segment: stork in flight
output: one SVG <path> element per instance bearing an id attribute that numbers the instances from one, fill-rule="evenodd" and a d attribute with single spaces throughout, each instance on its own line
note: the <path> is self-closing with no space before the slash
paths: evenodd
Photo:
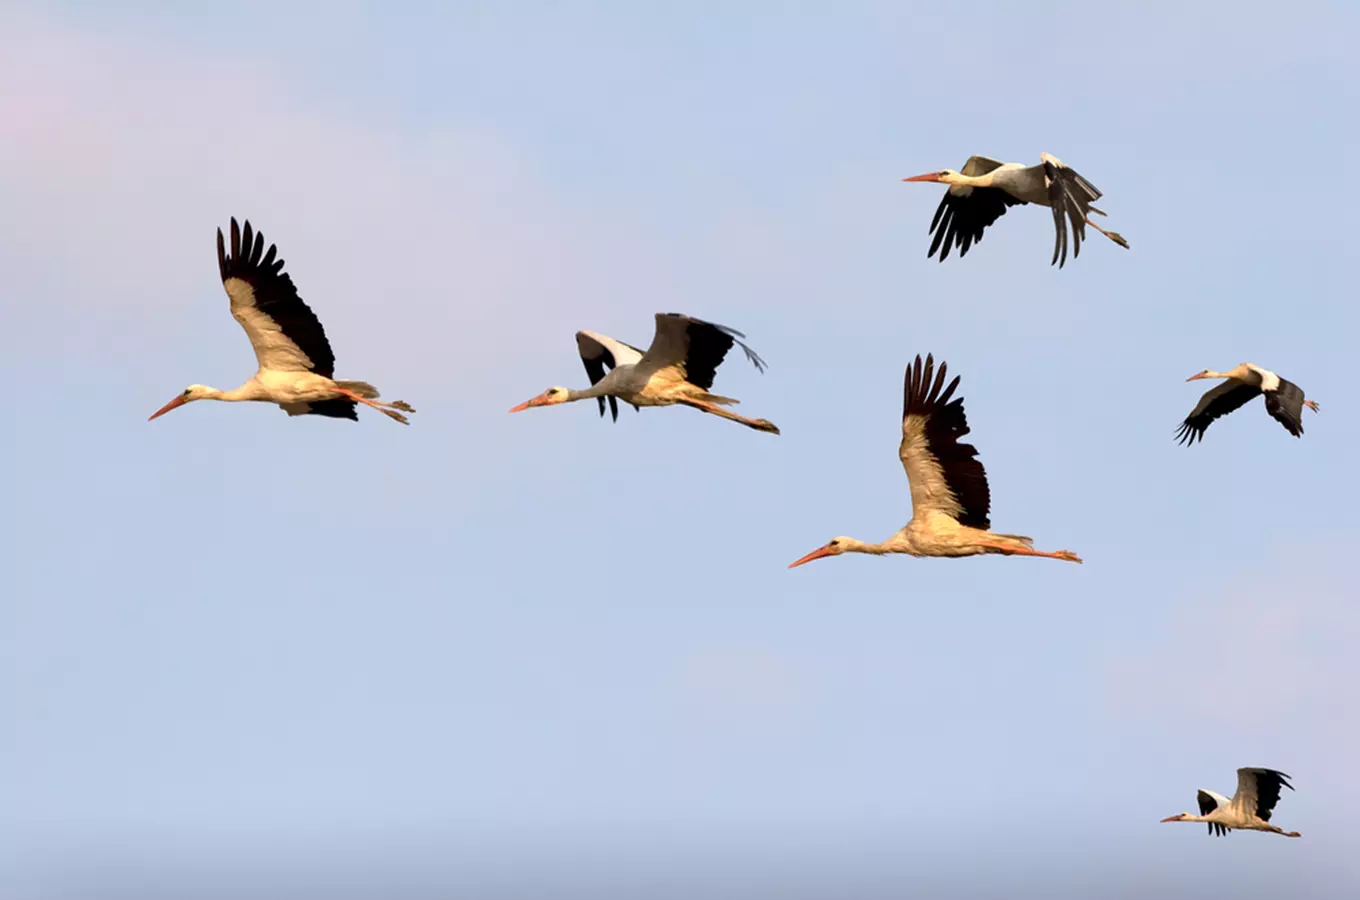
<path id="1" fill-rule="evenodd" d="M 1187 812 L 1166 818 L 1161 822 L 1207 822 L 1209 833 L 1221 836 L 1234 829 L 1262 831 L 1296 838 L 1302 836 L 1297 832 L 1288 832 L 1270 823 L 1272 812 L 1279 800 L 1281 786 L 1294 790 L 1288 782 L 1289 776 L 1275 770 L 1264 768 L 1238 768 L 1238 789 L 1231 799 L 1215 792 L 1201 789 L 1197 793 L 1200 816 Z"/>
<path id="2" fill-rule="evenodd" d="M 1303 406 L 1319 412 L 1319 404 L 1306 398 L 1302 389 L 1272 372 L 1251 363 L 1244 362 L 1226 372 L 1219 372 L 1207 369 L 1189 377 L 1186 382 L 1203 379 L 1218 378 L 1227 379 L 1205 393 L 1178 429 L 1176 435 L 1180 442 L 1188 446 L 1198 439 L 1202 441 L 1205 432 L 1213 421 L 1236 410 L 1257 396 L 1264 394 L 1266 411 L 1296 438 L 1303 435 L 1301 416 Z"/>
<path id="3" fill-rule="evenodd" d="M 722 407 L 740 402 L 710 392 L 716 370 L 735 343 L 758 370 L 764 372 L 765 362 L 741 340 L 742 332 L 677 313 L 657 313 L 654 338 L 646 352 L 596 332 L 580 331 L 576 333 L 577 347 L 593 387 L 581 391 L 555 386 L 509 410 L 512 414 L 529 408 L 596 398 L 603 417 L 607 400 L 614 422 L 618 416 L 618 399 L 635 407 L 683 405 L 737 422 L 760 431 L 779 434 L 779 429 L 766 419 L 749 419 Z"/>
<path id="4" fill-rule="evenodd" d="M 149 421 L 187 403 L 204 399 L 227 401 L 260 401 L 277 403 L 289 416 L 312 415 L 358 420 L 356 404 L 363 403 L 402 423 L 410 424 L 404 414 L 416 411 L 406 402 L 378 403 L 379 391 L 367 382 L 333 380 L 335 358 L 320 321 L 300 297 L 290 275 L 283 272 L 284 260 L 276 258 L 277 248 L 271 243 L 266 254 L 262 233 L 254 232 L 249 221 L 245 223 L 243 236 L 234 217 L 230 222 L 231 252 L 228 256 L 220 227 L 217 232 L 218 265 L 233 317 L 240 323 L 255 350 L 259 371 L 241 386 L 228 392 L 197 384 L 191 385 L 151 416 Z"/>
<path id="5" fill-rule="evenodd" d="M 904 553 L 919 557 L 962 557 L 986 554 L 1018 555 L 1052 558 L 1081 563 L 1080 557 L 1068 550 L 1045 552 L 1033 550 L 1031 537 L 990 532 L 988 481 L 975 447 L 958 440 L 969 433 L 962 398 L 951 399 L 960 380 L 957 376 L 944 388 L 947 368 L 943 361 L 935 375 L 932 355 L 923 364 L 919 354 L 906 369 L 901 443 L 898 452 L 909 481 L 913 510 L 912 520 L 884 543 L 870 544 L 840 536 L 789 565 L 789 569 L 821 558 L 851 552 L 874 554 Z"/>
<path id="6" fill-rule="evenodd" d="M 1103 230 L 1088 218 L 1090 213 L 1107 214 L 1090 205 L 1103 194 L 1078 173 L 1050 154 L 1040 153 L 1041 163 L 1033 166 L 1000 161 L 976 155 L 969 158 L 960 172 L 946 169 L 903 179 L 908 182 L 931 182 L 949 185 L 932 221 L 930 231 L 934 236 L 927 258 L 940 251 L 939 262 L 947 258 L 952 247 L 958 246 L 960 258 L 983 237 L 983 232 L 1012 206 L 1032 203 L 1051 208 L 1056 232 L 1053 262 L 1061 268 L 1065 264 L 1068 246 L 1067 220 L 1072 224 L 1072 257 L 1078 257 L 1087 224 L 1127 250 L 1129 243 L 1118 233 Z"/>

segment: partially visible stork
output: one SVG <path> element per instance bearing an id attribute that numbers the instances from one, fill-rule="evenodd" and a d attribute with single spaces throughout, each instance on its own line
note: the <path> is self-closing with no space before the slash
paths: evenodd
<path id="1" fill-rule="evenodd" d="M 737 422 L 760 431 L 778 434 L 780 429 L 766 419 L 748 419 L 722 407 L 740 401 L 709 392 L 717 369 L 735 343 L 760 372 L 766 367 L 764 361 L 741 340 L 742 332 L 677 313 L 657 313 L 655 336 L 646 352 L 604 335 L 584 330 L 576 333 L 577 347 L 593 387 L 581 391 L 555 386 L 508 411 L 512 413 L 530 408 L 596 398 L 603 417 L 607 400 L 614 420 L 618 417 L 618 399 L 635 407 L 682 405 Z"/>
<path id="2" fill-rule="evenodd" d="M 290 276 L 282 271 L 285 261 L 276 258 L 277 248 L 271 243 L 265 253 L 263 234 L 254 232 L 249 221 L 245 223 L 243 236 L 234 217 L 230 221 L 231 251 L 228 256 L 220 227 L 217 232 L 219 270 L 234 318 L 242 325 L 259 361 L 257 373 L 237 389 L 224 391 L 198 384 L 191 385 L 151 416 L 149 421 L 189 402 L 205 399 L 225 401 L 260 401 L 277 403 L 289 416 L 314 415 L 357 420 L 356 404 L 363 403 L 402 423 L 410 424 L 404 413 L 416 412 L 406 402 L 380 403 L 378 390 L 364 381 L 333 381 L 335 358 L 320 321 L 300 297 Z"/>
<path id="3" fill-rule="evenodd" d="M 789 565 L 790 569 L 827 556 L 851 552 L 874 554 L 903 553 L 919 557 L 961 557 L 985 554 L 1019 555 L 1052 558 L 1081 563 L 1080 557 L 1068 550 L 1048 552 L 1033 550 L 1031 537 L 990 532 L 988 481 L 975 447 L 958 440 L 969 433 L 962 398 L 951 399 L 960 380 L 957 376 L 945 387 L 947 368 L 943 361 L 936 376 L 932 356 L 928 355 L 923 366 L 920 356 L 906 369 L 901 442 L 898 453 L 909 480 L 913 514 L 908 524 L 884 543 L 870 544 L 840 536 Z"/>
<path id="4" fill-rule="evenodd" d="M 1272 372 L 1246 361 L 1226 372 L 1219 372 L 1207 369 L 1187 378 L 1186 382 L 1203 379 L 1220 378 L 1227 380 L 1206 392 L 1178 429 L 1176 435 L 1180 443 L 1190 446 L 1197 439 L 1202 440 L 1205 432 L 1213 421 L 1236 410 L 1254 398 L 1264 394 L 1266 411 L 1296 438 L 1303 435 L 1301 416 L 1303 406 L 1319 412 L 1319 404 L 1306 398 L 1302 389 Z"/>
<path id="5" fill-rule="evenodd" d="M 1075 171 L 1050 154 L 1041 153 L 1041 163 L 1033 166 L 1000 161 L 976 155 L 969 158 L 960 172 L 947 169 L 903 179 L 908 182 L 929 182 L 949 185 L 929 228 L 934 237 L 927 258 L 940 251 L 939 262 L 946 260 L 952 246 L 958 246 L 960 258 L 976 243 L 981 241 L 984 231 L 1012 206 L 1032 203 L 1051 208 L 1056 232 L 1053 260 L 1060 268 L 1065 264 L 1068 246 L 1067 220 L 1072 226 L 1072 257 L 1078 257 L 1087 224 L 1126 249 L 1130 246 L 1120 234 L 1103 230 L 1088 218 L 1090 213 L 1107 214 L 1090 205 L 1103 194 Z"/>
<path id="6" fill-rule="evenodd" d="M 1270 823 L 1272 812 L 1279 800 L 1281 786 L 1294 790 L 1288 782 L 1289 776 L 1275 770 L 1264 768 L 1238 768 L 1238 789 L 1231 799 L 1215 792 L 1201 789 L 1196 793 L 1200 814 L 1196 815 L 1187 812 L 1166 818 L 1161 822 L 1207 822 L 1209 834 L 1224 835 L 1234 829 L 1263 831 L 1296 838 L 1301 836 L 1299 832 L 1288 832 Z"/>

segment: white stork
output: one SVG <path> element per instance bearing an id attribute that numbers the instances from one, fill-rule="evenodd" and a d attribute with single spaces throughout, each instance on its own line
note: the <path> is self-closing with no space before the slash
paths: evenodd
<path id="1" fill-rule="evenodd" d="M 1203 394 L 1197 405 L 1178 428 L 1176 437 L 1188 447 L 1197 439 L 1202 441 L 1204 433 L 1213 421 L 1236 410 L 1257 396 L 1264 394 L 1266 411 L 1296 438 L 1303 435 L 1301 416 L 1303 406 L 1319 412 L 1319 404 L 1306 398 L 1302 389 L 1272 372 L 1251 363 L 1244 362 L 1225 373 L 1206 369 L 1189 377 L 1186 381 L 1214 378 L 1227 379 Z"/>
<path id="2" fill-rule="evenodd" d="M 380 403 L 378 390 L 364 381 L 333 381 L 335 358 L 320 321 L 300 297 L 290 276 L 282 271 L 285 261 L 276 258 L 277 247 L 271 243 L 265 253 L 263 234 L 254 232 L 246 220 L 243 236 L 234 217 L 230 222 L 231 252 L 228 256 L 220 227 L 217 232 L 218 265 L 233 317 L 241 324 L 255 350 L 259 371 L 241 386 L 228 392 L 197 384 L 191 385 L 151 416 L 149 421 L 189 402 L 205 399 L 225 401 L 260 401 L 277 403 L 289 416 L 314 415 L 357 420 L 356 404 L 363 403 L 402 423 L 410 424 L 404 414 L 416 411 L 406 402 Z"/>
<path id="3" fill-rule="evenodd" d="M 1200 816 L 1187 812 L 1166 818 L 1161 822 L 1207 822 L 1209 833 L 1221 836 L 1234 829 L 1263 831 L 1296 838 L 1302 836 L 1297 832 L 1288 832 L 1270 823 L 1272 812 L 1279 800 L 1281 786 L 1294 790 L 1288 782 L 1289 776 L 1275 770 L 1264 768 L 1238 768 L 1238 789 L 1231 799 L 1215 792 L 1201 789 L 1197 793 Z"/>
<path id="4" fill-rule="evenodd" d="M 1068 550 L 1045 552 L 1033 550 L 1031 537 L 990 532 L 988 481 L 975 447 L 958 440 L 969 433 L 962 398 L 950 400 L 960 380 L 957 376 L 944 388 L 947 366 L 942 362 L 932 384 L 933 357 L 928 355 L 923 366 L 919 354 L 906 369 L 901 443 L 898 452 L 909 481 L 914 515 L 907 525 L 882 544 L 870 544 L 840 536 L 789 565 L 789 569 L 820 558 L 852 552 L 880 555 L 900 552 L 918 557 L 962 557 L 985 554 L 1019 555 L 1052 558 L 1081 563 L 1080 557 Z"/>
<path id="5" fill-rule="evenodd" d="M 931 182 L 949 185 L 932 221 L 930 232 L 935 234 L 927 258 L 940 251 L 939 261 L 944 262 L 953 246 L 958 246 L 960 258 L 983 237 L 983 232 L 1012 206 L 1032 203 L 1051 208 L 1056 231 L 1053 261 L 1061 268 L 1065 263 L 1068 245 L 1067 219 L 1072 225 L 1072 256 L 1077 258 L 1087 224 L 1126 249 L 1130 246 L 1120 234 L 1103 230 L 1088 218 L 1090 213 L 1107 215 L 1090 204 L 1103 195 L 1090 182 L 1052 155 L 1041 152 L 1041 163 L 1033 166 L 1000 161 L 976 155 L 969 158 L 960 172 L 947 169 L 903 179 L 908 182 Z"/>
<path id="6" fill-rule="evenodd" d="M 529 408 L 596 398 L 603 417 L 607 399 L 614 421 L 618 415 L 617 399 L 635 407 L 684 405 L 737 422 L 760 431 L 779 434 L 779 429 L 766 419 L 749 419 L 721 407 L 740 401 L 710 393 L 716 370 L 735 343 L 758 370 L 764 372 L 765 362 L 741 340 L 742 332 L 677 313 L 656 313 L 654 338 L 646 352 L 597 332 L 579 331 L 576 335 L 579 352 L 593 387 L 579 391 L 555 386 L 509 410 L 512 414 Z"/>

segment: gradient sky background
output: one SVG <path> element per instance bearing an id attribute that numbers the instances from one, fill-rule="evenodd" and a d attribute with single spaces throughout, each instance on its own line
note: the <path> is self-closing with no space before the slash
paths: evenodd
<path id="1" fill-rule="evenodd" d="M 1355 554 L 1355 222 L 1357 11 L 1347 3 L 974 3 L 825 4 L 436 3 L 10 3 L 0 8 L 0 375 L 10 398 L 0 521 L 1 894 L 8 898 L 233 896 L 289 886 L 290 896 L 423 896 L 724 896 L 1143 897 L 1155 891 L 1352 898 L 1360 884 L 1360 659 Z M 199 403 L 148 425 L 146 417 L 190 382 L 236 387 L 255 364 L 216 277 L 213 232 L 235 214 L 261 227 L 326 325 L 344 377 L 367 379 L 420 409 L 409 430 L 385 420 L 289 419 L 272 406 Z M 843 557 L 787 572 L 785 565 L 838 533 L 881 541 L 910 517 L 909 492 L 896 456 L 902 367 L 928 350 L 960 374 L 974 438 L 992 481 L 994 526 L 1081 552 L 1087 563 Z M 740 328 L 771 365 L 765 376 L 730 358 L 715 386 L 784 429 L 777 439 L 685 410 L 630 411 L 611 425 L 586 404 L 509 416 L 504 410 L 553 384 L 586 385 L 571 334 L 587 327 L 645 347 L 655 312 L 673 309 Z M 926 260 L 938 190 L 898 181 L 982 154 L 1033 162 L 1042 150 L 1057 154 L 1096 183 L 1127 252 L 1093 234 L 1080 259 L 1053 269 L 1048 212 L 1013 209 L 966 259 Z M 1172 434 L 1202 390 L 1184 377 L 1247 359 L 1277 370 L 1323 404 L 1296 442 L 1254 403 L 1187 451 Z M 1238 765 L 1272 765 L 1295 776 L 1275 818 L 1303 841 L 1158 824 L 1208 787 L 1231 794 Z"/>

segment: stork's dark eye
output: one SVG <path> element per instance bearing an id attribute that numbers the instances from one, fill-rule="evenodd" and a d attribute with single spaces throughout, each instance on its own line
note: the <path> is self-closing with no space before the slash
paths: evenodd
<path id="1" fill-rule="evenodd" d="M 191 392 L 188 388 L 183 392 L 183 396 L 187 398 L 188 397 L 190 396 Z"/>
<path id="2" fill-rule="evenodd" d="M 831 540 L 828 545 L 830 547 L 835 547 L 839 546 L 839 540 Z"/>

